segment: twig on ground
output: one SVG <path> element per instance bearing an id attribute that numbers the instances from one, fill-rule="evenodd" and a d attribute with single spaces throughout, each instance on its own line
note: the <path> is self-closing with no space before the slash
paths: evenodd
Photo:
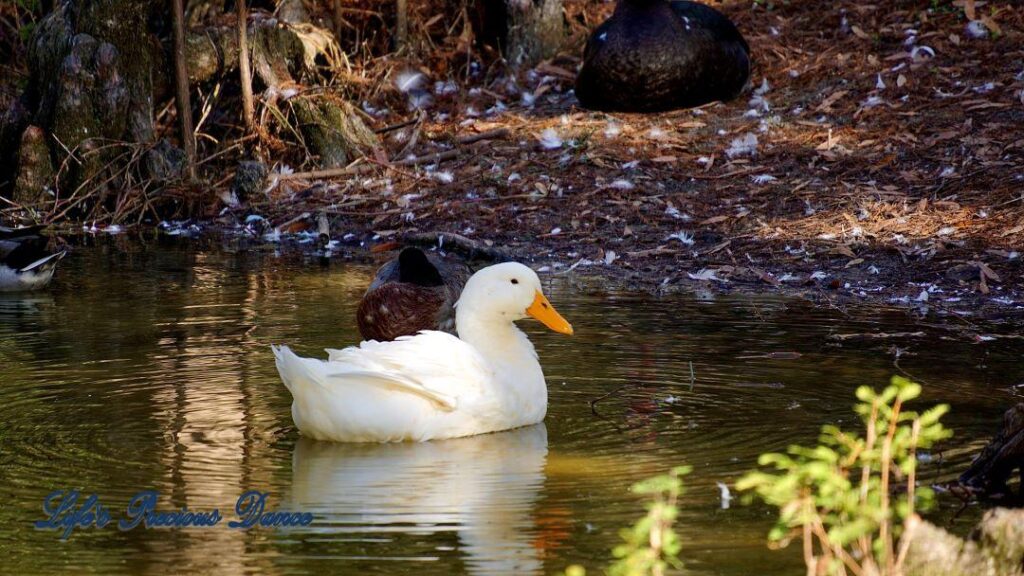
<path id="1" fill-rule="evenodd" d="M 374 131 L 377 134 L 384 134 L 390 132 L 415 124 L 420 121 L 419 117 L 414 117 L 414 118 L 378 129 Z"/>
<path id="2" fill-rule="evenodd" d="M 499 129 L 490 130 L 483 132 L 461 136 L 455 139 L 458 144 L 468 144 L 484 140 L 505 138 L 510 135 L 510 131 L 506 128 L 497 128 Z"/>
<path id="3" fill-rule="evenodd" d="M 458 253 L 469 259 L 482 259 L 499 262 L 509 261 L 512 257 L 504 251 L 455 233 L 435 232 L 427 232 L 425 233 L 414 233 L 408 234 L 403 238 L 406 244 L 425 246 L 436 246 L 447 251 Z"/>
<path id="4" fill-rule="evenodd" d="M 302 179 L 327 179 L 364 173 L 374 166 L 388 167 L 393 166 L 407 166 L 439 162 L 456 158 L 461 152 L 454 149 L 437 153 L 400 160 L 388 164 L 366 163 L 361 163 L 361 159 L 354 162 L 347 167 L 274 175 L 279 181 Z"/>

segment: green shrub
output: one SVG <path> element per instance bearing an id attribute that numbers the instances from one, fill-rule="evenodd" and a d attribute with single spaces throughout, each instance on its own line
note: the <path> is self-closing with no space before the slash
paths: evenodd
<path id="1" fill-rule="evenodd" d="M 898 541 L 904 521 L 932 504 L 933 494 L 930 489 L 916 487 L 916 452 L 952 435 L 938 420 L 948 411 L 948 405 L 939 405 L 920 414 L 903 410 L 904 403 L 920 396 L 921 386 L 896 376 L 881 394 L 866 386 L 857 389 L 857 410 L 865 426 L 863 438 L 830 425 L 823 427 L 819 445 L 811 448 L 791 446 L 786 454 L 770 453 L 759 457 L 759 465 L 773 467 L 774 471 L 753 471 L 736 483 L 740 491 L 753 491 L 757 498 L 779 509 L 779 518 L 768 537 L 775 545 L 786 546 L 793 537 L 801 537 L 808 574 L 878 574 L 891 576 L 900 574 L 905 551 Z M 897 486 L 903 490 L 894 493 Z"/>

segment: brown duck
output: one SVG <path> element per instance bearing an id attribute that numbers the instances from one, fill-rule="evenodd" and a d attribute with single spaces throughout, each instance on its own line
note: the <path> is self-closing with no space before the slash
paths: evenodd
<path id="1" fill-rule="evenodd" d="M 428 257 L 422 250 L 415 248 L 404 248 L 397 259 L 389 262 L 380 268 L 358 307 L 357 322 L 363 340 L 390 341 L 406 335 L 414 335 L 423 330 L 438 330 L 455 334 L 455 317 L 454 306 L 471 271 L 465 264 Z"/>

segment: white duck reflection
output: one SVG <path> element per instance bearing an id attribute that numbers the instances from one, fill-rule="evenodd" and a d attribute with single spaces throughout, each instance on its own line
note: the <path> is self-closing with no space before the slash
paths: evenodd
<path id="1" fill-rule="evenodd" d="M 319 531 L 347 533 L 402 530 L 411 533 L 426 533 L 457 529 L 466 567 L 474 574 L 540 574 L 544 566 L 532 539 L 537 532 L 534 507 L 545 478 L 544 471 L 547 453 L 547 433 L 544 423 L 505 432 L 449 440 L 418 443 L 361 444 L 331 443 L 302 438 L 293 453 L 293 483 L 291 495 L 293 508 L 315 513 L 318 521 L 310 527 Z"/>

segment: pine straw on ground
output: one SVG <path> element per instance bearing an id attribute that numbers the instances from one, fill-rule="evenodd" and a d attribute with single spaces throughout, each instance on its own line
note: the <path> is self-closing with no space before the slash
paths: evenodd
<path id="1" fill-rule="evenodd" d="M 453 232 L 496 246 L 558 272 L 573 268 L 643 289 L 664 290 L 704 283 L 718 288 L 797 291 L 837 300 L 891 302 L 930 307 L 965 317 L 992 311 L 1004 318 L 1024 315 L 1020 250 L 1024 248 L 1024 9 L 1019 2 L 979 5 L 978 16 L 988 18 L 988 38 L 971 38 L 962 9 L 930 0 L 870 3 L 796 0 L 766 8 L 763 3 L 728 3 L 723 7 L 748 38 L 755 59 L 751 90 L 735 102 L 657 115 L 603 114 L 580 110 L 570 92 L 579 50 L 520 73 L 481 73 L 451 94 L 438 94 L 417 123 L 387 132 L 387 151 L 333 178 L 291 174 L 278 178 L 267 199 L 252 204 L 275 223 L 290 222 L 288 229 L 312 226 L 318 211 L 333 216 L 333 236 L 370 244 L 424 231 Z M 393 91 L 373 106 L 378 129 L 417 117 Z M 595 24 L 611 10 L 609 4 L 568 3 L 571 22 Z M 395 166 L 386 163 L 411 156 L 425 157 L 452 150 L 442 162 Z M 508 136 L 460 145 L 456 138 L 499 129 Z M 432 82 L 446 79 L 422 68 Z M 305 211 L 315 217 L 294 219 Z"/>

